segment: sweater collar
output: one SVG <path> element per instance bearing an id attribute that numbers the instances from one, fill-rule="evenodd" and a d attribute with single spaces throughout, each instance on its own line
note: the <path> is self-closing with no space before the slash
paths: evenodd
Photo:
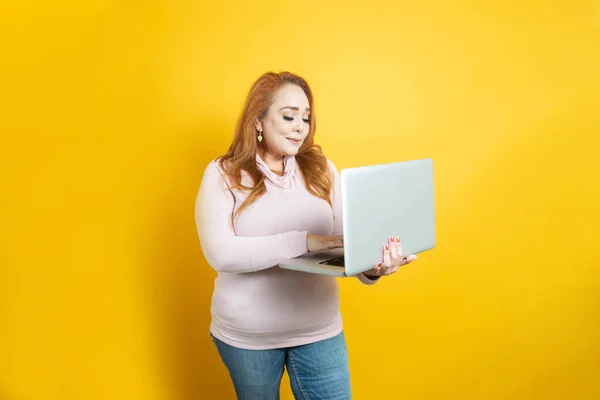
<path id="1" fill-rule="evenodd" d="M 295 156 L 285 156 L 283 160 L 284 166 L 284 172 L 282 176 L 280 176 L 270 170 L 265 161 L 256 153 L 256 160 L 258 169 L 262 172 L 266 180 L 273 186 L 284 189 L 288 189 L 294 186 L 296 175 L 296 161 Z"/>

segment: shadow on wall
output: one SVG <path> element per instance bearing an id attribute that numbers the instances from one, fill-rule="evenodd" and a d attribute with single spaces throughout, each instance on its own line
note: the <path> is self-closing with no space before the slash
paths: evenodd
<path id="1" fill-rule="evenodd" d="M 149 280 L 151 301 L 158 318 L 157 324 L 160 337 L 160 373 L 164 378 L 170 391 L 166 397 L 175 400 L 219 399 L 236 399 L 235 393 L 226 369 L 220 359 L 208 332 L 210 321 L 210 304 L 216 272 L 207 264 L 202 253 L 196 229 L 194 214 L 195 200 L 206 165 L 211 161 L 226 151 L 232 130 L 217 123 L 203 123 L 180 132 L 174 137 L 194 139 L 190 141 L 182 140 L 175 150 L 175 160 L 171 166 L 173 172 L 165 175 L 167 181 L 159 191 L 162 198 L 157 201 L 155 232 L 150 233 L 152 240 L 149 244 L 150 253 L 154 255 L 151 269 L 154 274 Z"/>

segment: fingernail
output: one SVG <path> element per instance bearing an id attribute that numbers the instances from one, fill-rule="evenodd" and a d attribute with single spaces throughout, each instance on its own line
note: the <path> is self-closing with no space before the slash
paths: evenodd
<path id="1" fill-rule="evenodd" d="M 399 237 L 396 237 L 396 242 L 400 242 L 400 241 Z"/>
<path id="2" fill-rule="evenodd" d="M 385 245 L 385 249 L 386 251 L 389 250 L 389 245 Z"/>

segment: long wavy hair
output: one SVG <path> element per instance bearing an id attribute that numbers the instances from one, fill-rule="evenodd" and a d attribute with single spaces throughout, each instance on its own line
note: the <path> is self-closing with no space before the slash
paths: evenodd
<path id="1" fill-rule="evenodd" d="M 330 195 L 334 178 L 328 166 L 327 161 L 320 146 L 314 143 L 314 138 L 316 127 L 314 104 L 312 92 L 307 82 L 302 78 L 290 72 L 283 72 L 279 73 L 267 72 L 258 78 L 252 86 L 248 94 L 241 114 L 237 122 L 233 140 L 226 154 L 220 157 L 219 164 L 233 188 L 243 191 L 250 191 L 247 198 L 232 216 L 232 224 L 237 215 L 261 197 L 266 191 L 264 176 L 257 167 L 256 160 L 256 154 L 265 150 L 265 143 L 257 140 L 258 133 L 254 121 L 264 118 L 273 102 L 275 93 L 284 85 L 291 84 L 299 86 L 307 96 L 311 111 L 309 115 L 309 133 L 298 152 L 296 156 L 296 161 L 303 175 L 307 191 L 315 196 L 324 200 L 331 206 Z M 251 176 L 253 186 L 243 186 L 242 181 L 242 171 L 246 171 Z"/>

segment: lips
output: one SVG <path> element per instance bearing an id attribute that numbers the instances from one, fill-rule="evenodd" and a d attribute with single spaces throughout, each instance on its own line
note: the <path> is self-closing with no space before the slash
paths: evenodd
<path id="1" fill-rule="evenodd" d="M 301 139 L 287 138 L 287 140 L 294 144 L 299 144 L 301 141 Z"/>

